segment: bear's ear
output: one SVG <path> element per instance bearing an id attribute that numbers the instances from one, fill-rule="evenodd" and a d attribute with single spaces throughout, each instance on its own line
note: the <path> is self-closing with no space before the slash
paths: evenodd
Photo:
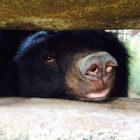
<path id="1" fill-rule="evenodd" d="M 41 42 L 42 42 L 46 41 L 49 37 L 49 36 L 48 32 L 44 31 L 40 31 L 38 32 L 34 33 L 36 34 L 32 34 L 28 37 L 24 39 L 19 47 L 19 49 L 21 52 L 24 48 L 25 49 L 30 46 L 34 46 Z"/>
<path id="2" fill-rule="evenodd" d="M 30 35 L 26 38 L 24 39 L 23 40 L 20 45 L 16 53 L 14 58 L 18 58 L 16 57 L 23 55 L 23 51 L 25 53 L 30 51 L 28 50 L 33 50 L 33 48 L 39 44 L 47 41 L 49 37 L 50 36 L 48 32 L 44 31 L 39 31 L 35 33 Z"/>

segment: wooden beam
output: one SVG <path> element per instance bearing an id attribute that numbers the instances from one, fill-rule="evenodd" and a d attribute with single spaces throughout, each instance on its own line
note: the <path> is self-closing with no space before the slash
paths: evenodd
<path id="1" fill-rule="evenodd" d="M 80 29 L 116 29 L 125 28 L 125 29 L 132 28 L 136 28 L 134 29 L 140 28 L 140 0 L 119 0 L 115 1 L 109 0 L 72 0 L 32 0 L 28 1 L 18 0 L 2 0 L 0 3 L 0 29 L 25 29 L 32 30 L 30 29 L 41 30 L 47 30 L 45 29 L 53 30 L 57 30 Z"/>

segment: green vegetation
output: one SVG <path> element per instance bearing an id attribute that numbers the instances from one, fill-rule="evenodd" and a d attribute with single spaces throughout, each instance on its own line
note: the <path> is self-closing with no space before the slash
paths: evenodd
<path id="1" fill-rule="evenodd" d="M 140 95 L 140 32 L 134 36 L 126 43 L 126 47 L 127 47 L 130 53 L 130 55 L 131 57 L 129 66 L 130 70 L 130 84 L 129 86 L 131 91 L 136 93 Z"/>

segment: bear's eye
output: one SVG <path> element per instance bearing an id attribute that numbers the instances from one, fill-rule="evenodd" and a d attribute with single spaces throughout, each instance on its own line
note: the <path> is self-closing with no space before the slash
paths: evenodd
<path id="1" fill-rule="evenodd" d="M 53 60 L 55 60 L 53 56 L 49 55 L 47 57 L 46 55 L 45 62 L 47 63 L 51 63 L 55 61 Z"/>

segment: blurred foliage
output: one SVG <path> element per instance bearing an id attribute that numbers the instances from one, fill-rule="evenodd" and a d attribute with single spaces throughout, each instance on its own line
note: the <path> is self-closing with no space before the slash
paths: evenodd
<path id="1" fill-rule="evenodd" d="M 127 49 L 128 47 L 129 53 L 131 57 L 129 65 L 130 71 L 130 82 L 129 87 L 131 91 L 136 93 L 140 95 L 140 32 L 134 36 L 128 41 L 127 40 L 126 45 Z"/>

